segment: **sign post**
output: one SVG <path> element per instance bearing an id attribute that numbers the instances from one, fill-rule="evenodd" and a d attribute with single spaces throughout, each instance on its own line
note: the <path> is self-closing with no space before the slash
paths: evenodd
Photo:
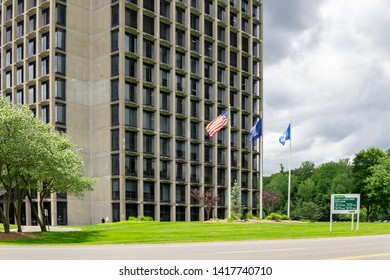
<path id="1" fill-rule="evenodd" d="M 332 228 L 333 214 L 352 214 L 352 218 L 351 231 L 353 231 L 354 227 L 354 214 L 357 214 L 357 220 L 356 231 L 359 231 L 360 208 L 360 194 L 332 194 L 331 197 L 330 223 L 330 232 L 332 232 Z"/>

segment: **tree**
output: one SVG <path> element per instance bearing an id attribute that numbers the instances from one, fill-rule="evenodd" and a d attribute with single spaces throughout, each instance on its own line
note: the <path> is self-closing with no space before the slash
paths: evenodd
<path id="1" fill-rule="evenodd" d="M 196 202 L 203 206 L 206 212 L 207 216 L 207 220 L 209 220 L 211 211 L 217 204 L 219 200 L 218 196 L 210 189 L 206 190 L 203 196 L 200 190 L 196 188 L 196 189 L 191 190 L 191 195 Z"/>
<path id="2" fill-rule="evenodd" d="M 310 202 L 299 202 L 293 212 L 293 216 L 299 220 L 303 219 L 312 221 L 316 221 L 319 220 L 322 215 L 321 210 L 321 209 L 316 203 L 312 202 L 308 201 Z"/>
<path id="3" fill-rule="evenodd" d="M 231 190 L 231 211 L 240 215 L 242 214 L 241 194 L 241 189 L 237 182 L 237 180 L 235 180 L 233 184 L 233 186 Z"/>
<path id="4" fill-rule="evenodd" d="M 369 217 L 373 210 L 375 206 L 375 196 L 369 195 L 370 191 L 370 187 L 368 187 L 368 178 L 372 176 L 374 171 L 376 171 L 372 167 L 380 163 L 380 161 L 386 154 L 381 150 L 377 148 L 372 147 L 365 150 L 367 151 L 363 150 L 355 154 L 352 166 L 353 182 L 353 186 L 352 191 L 356 193 L 360 193 L 361 199 L 361 206 L 366 208 L 367 214 L 366 220 L 369 221 Z"/>
<path id="5" fill-rule="evenodd" d="M 386 154 L 387 155 L 379 160 L 379 163 L 370 167 L 371 176 L 366 179 L 366 189 L 367 199 L 371 201 L 372 205 L 374 205 L 383 208 L 388 208 L 390 201 L 390 155 Z"/>
<path id="6" fill-rule="evenodd" d="M 0 184 L 3 193 L 4 209 L 0 207 L 0 215 L 2 219 L 5 233 L 9 233 L 9 219 L 10 207 L 14 208 L 19 231 L 21 231 L 21 212 L 23 201 L 26 195 L 32 201 L 32 193 L 39 193 L 41 204 L 44 197 L 52 192 L 66 193 L 81 197 L 86 190 L 92 190 L 93 179 L 84 173 L 84 168 L 79 149 L 71 142 L 69 137 L 64 134 L 57 133 L 52 126 L 43 124 L 39 119 L 35 118 L 27 106 L 9 104 L 4 98 L 0 98 Z M 32 202 L 31 204 L 33 213 L 36 217 L 41 227 L 42 231 L 46 231 L 45 219 L 42 221 Z M 41 205 L 41 217 L 44 216 L 43 203 Z"/>
<path id="7" fill-rule="evenodd" d="M 271 190 L 267 190 L 263 192 L 263 208 L 266 213 L 266 215 L 268 215 L 272 212 L 276 211 L 280 204 L 280 194 L 277 192 Z"/>

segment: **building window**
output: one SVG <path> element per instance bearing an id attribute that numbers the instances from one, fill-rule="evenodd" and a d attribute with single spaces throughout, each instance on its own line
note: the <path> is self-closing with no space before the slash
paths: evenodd
<path id="1" fill-rule="evenodd" d="M 50 45 L 49 35 L 48 31 L 47 33 L 42 34 L 41 41 L 41 47 L 42 51 L 45 51 L 49 49 L 50 48 L 49 43 Z"/>
<path id="2" fill-rule="evenodd" d="M 160 61 L 161 63 L 170 64 L 170 50 L 169 48 L 164 46 L 160 46 Z"/>
<path id="3" fill-rule="evenodd" d="M 186 195 L 185 188 L 186 190 L 185 186 L 181 185 L 176 185 L 176 203 L 184 204 L 185 202 Z"/>
<path id="4" fill-rule="evenodd" d="M 111 108 L 111 125 L 114 126 L 118 125 L 119 123 L 119 105 L 115 104 L 117 105 L 112 105 Z"/>
<path id="5" fill-rule="evenodd" d="M 190 49 L 193 51 L 199 52 L 199 37 L 195 36 L 196 35 L 191 35 L 191 39 L 190 44 L 191 44 Z"/>
<path id="6" fill-rule="evenodd" d="M 137 127 L 137 108 L 130 107 L 126 106 L 125 109 L 125 125 L 135 127 Z"/>
<path id="7" fill-rule="evenodd" d="M 42 81 L 41 88 L 41 96 L 42 100 L 46 100 L 50 98 L 49 86 L 49 82 L 47 81 L 43 82 Z"/>
<path id="8" fill-rule="evenodd" d="M 125 175 L 128 176 L 137 176 L 137 156 L 134 156 L 126 155 L 125 160 Z"/>
<path id="9" fill-rule="evenodd" d="M 186 180 L 185 164 L 183 163 L 176 163 L 176 180 L 178 181 L 182 181 L 182 182 Z"/>
<path id="10" fill-rule="evenodd" d="M 50 12 L 48 7 L 47 9 L 44 10 L 43 9 L 41 18 L 42 22 L 42 26 L 44 26 L 50 23 Z"/>
<path id="11" fill-rule="evenodd" d="M 116 5 L 111 7 L 111 26 L 113 27 L 119 25 L 119 5 Z"/>
<path id="12" fill-rule="evenodd" d="M 191 151 L 190 154 L 190 160 L 193 161 L 199 161 L 200 157 L 199 146 L 199 144 L 197 144 L 191 143 L 190 150 Z"/>
<path id="13" fill-rule="evenodd" d="M 115 101 L 119 99 L 119 80 L 117 79 L 113 80 L 111 80 L 111 101 Z"/>
<path id="14" fill-rule="evenodd" d="M 166 0 L 161 0 L 160 3 L 160 15 L 165 17 L 170 18 L 170 2 Z"/>
<path id="15" fill-rule="evenodd" d="M 16 33 L 17 37 L 20 37 L 24 35 L 24 23 L 25 22 L 21 21 L 17 23 L 17 30 L 16 28 L 17 32 Z"/>
<path id="16" fill-rule="evenodd" d="M 186 88 L 185 87 L 185 76 L 180 74 L 176 74 L 176 90 L 178 91 L 185 92 Z"/>
<path id="17" fill-rule="evenodd" d="M 170 25 L 160 22 L 160 38 L 166 40 L 166 41 L 170 41 Z"/>
<path id="18" fill-rule="evenodd" d="M 168 161 L 160 161 L 160 179 L 170 180 L 171 178 L 170 162 Z"/>
<path id="19" fill-rule="evenodd" d="M 36 28 L 36 15 L 31 15 L 29 18 L 29 30 L 27 31 L 31 32 L 35 30 Z"/>
<path id="20" fill-rule="evenodd" d="M 120 198 L 120 196 L 119 179 L 112 179 L 112 185 L 111 183 L 112 187 L 112 200 L 119 200 Z"/>
<path id="21" fill-rule="evenodd" d="M 213 159 L 213 147 L 211 146 L 205 146 L 204 148 L 205 152 L 204 157 L 205 162 L 212 163 Z"/>
<path id="22" fill-rule="evenodd" d="M 50 122 L 50 115 L 49 106 L 43 106 L 41 109 L 41 114 L 42 122 L 46 124 Z"/>
<path id="23" fill-rule="evenodd" d="M 181 159 L 185 159 L 185 142 L 181 141 L 176 141 L 176 158 Z"/>
<path id="24" fill-rule="evenodd" d="M 170 87 L 169 77 L 170 73 L 169 75 L 169 70 L 161 69 L 160 72 L 160 85 L 166 87 Z"/>
<path id="25" fill-rule="evenodd" d="M 181 29 L 176 29 L 176 44 L 180 46 L 185 47 L 185 31 L 179 30 Z"/>
<path id="26" fill-rule="evenodd" d="M 18 90 L 16 93 L 16 103 L 19 104 L 23 104 L 24 102 L 24 94 L 23 90 Z"/>
<path id="27" fill-rule="evenodd" d="M 12 49 L 8 49 L 6 50 L 6 54 L 5 65 L 7 66 L 12 64 Z"/>
<path id="28" fill-rule="evenodd" d="M 170 145 L 171 141 L 170 138 L 162 138 L 161 136 L 160 141 L 160 155 L 163 156 L 170 157 Z"/>
<path id="29" fill-rule="evenodd" d="M 238 37 L 237 33 L 231 31 L 230 34 L 230 45 L 237 48 L 238 44 L 238 40 L 237 37 Z"/>
<path id="30" fill-rule="evenodd" d="M 23 67 L 20 67 L 16 69 L 16 84 L 20 84 L 23 83 Z"/>
<path id="31" fill-rule="evenodd" d="M 112 155 L 111 156 L 111 174 L 115 176 L 115 175 L 119 175 L 120 166 L 119 163 L 119 154 L 114 154 Z"/>
<path id="32" fill-rule="evenodd" d="M 137 151 L 138 148 L 137 143 L 138 143 L 137 138 L 138 140 L 137 132 L 130 131 L 126 131 L 125 134 L 125 150 L 128 151 Z"/>
<path id="33" fill-rule="evenodd" d="M 204 65 L 204 69 L 205 67 L 204 71 L 206 72 L 204 72 L 205 78 L 207 78 L 212 79 L 213 77 L 213 64 L 211 63 L 205 62 Z"/>
<path id="34" fill-rule="evenodd" d="M 34 39 L 30 39 L 29 42 L 29 56 L 31 56 L 35 54 L 36 52 L 36 40 Z"/>
<path id="35" fill-rule="evenodd" d="M 217 91 L 217 102 L 220 103 L 224 104 L 225 102 L 225 89 L 223 88 L 218 88 Z"/>
<path id="36" fill-rule="evenodd" d="M 155 146 L 154 141 L 154 135 L 144 134 L 143 139 L 143 152 L 146 154 L 154 154 L 154 150 Z"/>
<path id="37" fill-rule="evenodd" d="M 213 182 L 213 167 L 205 166 L 204 169 L 204 183 L 207 184 L 212 184 Z"/>
<path id="38" fill-rule="evenodd" d="M 41 59 L 41 76 L 44 76 L 49 74 L 49 57 L 45 57 Z"/>
<path id="39" fill-rule="evenodd" d="M 218 40 L 224 42 L 225 42 L 226 37 L 225 34 L 225 28 L 220 26 L 218 26 Z"/>
<path id="40" fill-rule="evenodd" d="M 160 131 L 164 133 L 168 133 L 169 135 L 170 131 L 170 116 L 164 115 L 160 115 Z"/>
<path id="41" fill-rule="evenodd" d="M 63 54 L 59 54 L 58 52 L 55 56 L 55 73 L 65 75 L 66 73 L 66 56 Z"/>
<path id="42" fill-rule="evenodd" d="M 195 96 L 199 96 L 199 80 L 195 79 L 191 79 L 191 95 Z"/>
<path id="43" fill-rule="evenodd" d="M 111 51 L 113 52 L 119 49 L 119 30 L 115 30 L 111 31 Z"/>
<path id="44" fill-rule="evenodd" d="M 169 111 L 170 109 L 170 94 L 165 92 L 160 92 L 160 109 L 166 110 Z"/>
<path id="45" fill-rule="evenodd" d="M 144 189 L 143 197 L 144 195 L 144 201 L 153 202 L 155 201 L 155 187 L 153 182 L 144 182 L 143 191 Z"/>
<path id="46" fill-rule="evenodd" d="M 176 7 L 176 22 L 183 24 L 185 24 L 185 10 L 179 7 Z"/>
<path id="47" fill-rule="evenodd" d="M 137 51 L 137 35 L 136 35 L 129 33 L 125 33 L 125 51 L 133 53 L 136 53 Z"/>
<path id="48" fill-rule="evenodd" d="M 60 25 L 66 26 L 66 6 L 65 6 L 61 4 L 57 4 L 56 7 L 55 13 L 56 19 L 56 23 Z"/>
<path id="49" fill-rule="evenodd" d="M 66 105 L 64 104 L 56 103 L 55 106 L 55 114 L 56 118 L 55 121 L 56 123 L 65 125 L 66 123 Z"/>
<path id="50" fill-rule="evenodd" d="M 191 13 L 190 18 L 190 26 L 191 28 L 197 30 L 198 32 L 200 28 L 199 27 L 199 16 Z"/>
<path id="51" fill-rule="evenodd" d="M 29 87 L 28 91 L 28 95 L 29 99 L 28 101 L 30 105 L 36 103 L 36 90 L 35 86 L 31 86 L 33 87 Z"/>
<path id="52" fill-rule="evenodd" d="M 8 27 L 7 29 L 6 27 L 6 43 L 8 43 L 12 41 L 12 27 Z"/>
<path id="53" fill-rule="evenodd" d="M 14 6 L 10 5 L 6 7 L 6 21 L 10 20 L 11 18 L 12 20 L 13 14 L 13 7 Z"/>
<path id="54" fill-rule="evenodd" d="M 226 52 L 224 47 L 218 46 L 218 61 L 222 62 L 226 62 Z"/>
<path id="55" fill-rule="evenodd" d="M 148 40 L 144 40 L 143 43 L 143 56 L 146 57 L 153 59 L 154 57 L 154 42 Z"/>
<path id="56" fill-rule="evenodd" d="M 125 25 L 129 27 L 131 27 L 137 29 L 137 12 L 133 10 L 126 8 L 125 13 Z"/>
<path id="57" fill-rule="evenodd" d="M 176 96 L 176 113 L 181 114 L 185 114 L 185 98 L 180 96 Z"/>
<path id="58" fill-rule="evenodd" d="M 143 89 L 143 104 L 149 106 L 154 106 L 154 90 L 153 88 L 145 87 Z"/>
<path id="59" fill-rule="evenodd" d="M 154 178 L 155 176 L 155 159 L 147 158 L 145 158 L 143 159 L 144 177 L 150 178 Z"/>
<path id="60" fill-rule="evenodd" d="M 176 118 L 176 136 L 186 137 L 185 132 L 186 132 L 185 129 L 185 119 L 182 119 Z"/>
<path id="61" fill-rule="evenodd" d="M 176 68 L 183 69 L 184 71 L 185 67 L 185 54 L 180 52 L 176 52 Z"/>
<path id="62" fill-rule="evenodd" d="M 204 30 L 205 34 L 211 37 L 213 37 L 213 23 L 207 20 L 205 20 L 204 23 Z"/>
<path id="63" fill-rule="evenodd" d="M 154 11 L 154 0 L 144 0 L 143 2 L 143 6 L 146 10 L 147 9 L 151 11 Z"/>
<path id="64" fill-rule="evenodd" d="M 205 83 L 204 86 L 204 95 L 205 99 L 212 100 L 213 100 L 213 84 Z"/>
<path id="65" fill-rule="evenodd" d="M 28 80 L 32 80 L 36 78 L 36 63 L 34 62 L 30 62 L 28 68 L 29 66 L 28 71 L 29 69 L 28 76 Z"/>
<path id="66" fill-rule="evenodd" d="M 19 44 L 21 45 L 17 45 L 16 52 L 16 60 L 17 62 L 22 60 L 24 57 L 23 49 L 24 50 L 23 44 Z"/>
<path id="67" fill-rule="evenodd" d="M 138 60 L 127 57 L 125 59 L 125 74 L 126 76 L 137 77 L 137 61 Z"/>
<path id="68" fill-rule="evenodd" d="M 126 184 L 125 189 L 126 187 L 125 194 L 126 200 L 132 200 L 136 201 L 138 198 L 138 185 L 136 180 L 130 180 L 126 179 Z"/>
<path id="69" fill-rule="evenodd" d="M 205 55 L 212 58 L 213 56 L 213 43 L 208 41 L 206 41 L 204 42 L 205 46 L 204 51 Z"/>
<path id="70" fill-rule="evenodd" d="M 36 0 L 29 0 L 29 8 L 32 8 L 36 6 Z"/>
<path id="71" fill-rule="evenodd" d="M 154 130 L 154 112 L 144 111 L 143 114 L 143 128 L 149 130 Z"/>
<path id="72" fill-rule="evenodd" d="M 143 80 L 148 82 L 153 83 L 154 81 L 154 66 L 151 64 L 144 63 L 143 66 Z"/>
<path id="73" fill-rule="evenodd" d="M 143 19 L 143 30 L 144 32 L 149 34 L 154 35 L 154 19 L 147 16 L 144 16 Z"/>
<path id="74" fill-rule="evenodd" d="M 114 151 L 115 151 L 119 150 L 119 129 L 114 129 L 116 130 L 111 130 L 111 150 Z"/>
<path id="75" fill-rule="evenodd" d="M 225 7 L 218 6 L 217 15 L 219 20 L 224 21 L 225 21 Z"/>
<path id="76" fill-rule="evenodd" d="M 127 101 L 136 102 L 137 100 L 137 84 L 130 82 L 125 82 L 125 100 Z"/>
<path id="77" fill-rule="evenodd" d="M 55 47 L 58 49 L 65 50 L 66 48 L 66 31 L 62 29 L 56 29 L 55 34 Z"/>

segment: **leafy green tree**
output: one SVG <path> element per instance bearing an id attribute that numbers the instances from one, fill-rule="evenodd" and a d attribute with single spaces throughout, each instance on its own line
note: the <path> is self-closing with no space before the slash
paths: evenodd
<path id="1" fill-rule="evenodd" d="M 92 189 L 93 179 L 84 173 L 84 168 L 79 149 L 74 145 L 66 135 L 57 133 L 51 125 L 45 125 L 38 119 L 34 117 L 28 107 L 8 103 L 4 98 L 0 98 L 0 184 L 3 193 L 4 208 L 0 208 L 0 214 L 4 227 L 4 232 L 9 233 L 9 219 L 10 207 L 14 208 L 19 231 L 21 231 L 21 207 L 26 196 L 32 201 L 33 193 L 39 193 L 41 205 L 41 216 L 37 211 L 32 203 L 32 211 L 41 226 L 42 231 L 46 231 L 45 219 L 39 217 L 44 217 L 43 198 L 53 192 L 66 193 L 81 197 L 85 191 Z"/>
<path id="2" fill-rule="evenodd" d="M 371 147 L 366 150 L 363 150 L 355 154 L 352 166 L 353 182 L 353 186 L 352 191 L 360 194 L 361 198 L 361 206 L 365 208 L 367 213 L 366 219 L 369 221 L 369 218 L 373 211 L 376 205 L 376 198 L 371 193 L 372 187 L 373 182 L 371 182 L 371 187 L 368 186 L 369 184 L 368 178 L 372 176 L 374 171 L 379 172 L 371 167 L 378 165 L 383 157 L 386 155 L 383 151 L 375 147 Z"/>
<path id="3" fill-rule="evenodd" d="M 263 192 L 263 208 L 266 214 L 266 216 L 270 215 L 271 212 L 275 212 L 279 207 L 280 201 L 280 193 L 271 190 L 267 190 Z"/>
<path id="4" fill-rule="evenodd" d="M 367 198 L 372 204 L 381 208 L 388 208 L 390 201 L 390 155 L 387 154 L 380 159 L 378 164 L 374 165 L 369 168 L 371 172 L 371 176 L 366 179 L 366 190 Z"/>

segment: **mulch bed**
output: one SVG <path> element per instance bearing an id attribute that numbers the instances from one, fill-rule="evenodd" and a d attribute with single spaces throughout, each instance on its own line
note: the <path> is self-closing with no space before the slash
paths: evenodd
<path id="1" fill-rule="evenodd" d="M 0 241 L 16 240 L 28 238 L 39 238 L 40 236 L 36 234 L 30 233 L 26 233 L 12 232 L 8 234 L 1 232 L 0 235 Z"/>

